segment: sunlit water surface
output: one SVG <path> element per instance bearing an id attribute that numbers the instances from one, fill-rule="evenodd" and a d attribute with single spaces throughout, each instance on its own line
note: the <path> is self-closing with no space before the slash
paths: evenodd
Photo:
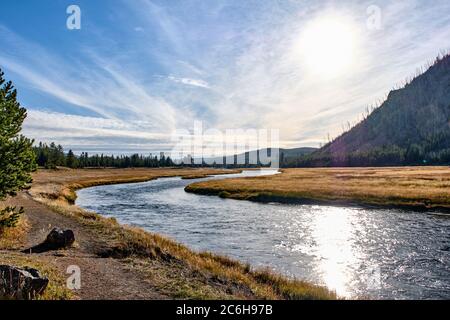
<path id="1" fill-rule="evenodd" d="M 230 256 L 258 267 L 268 267 L 284 274 L 327 286 L 343 296 L 389 299 L 450 299 L 450 216 L 405 211 L 394 209 L 374 209 L 309 205 L 264 204 L 191 194 L 184 191 L 185 186 L 198 180 L 183 180 L 179 178 L 165 178 L 142 183 L 101 186 L 79 190 L 77 205 L 116 218 L 122 223 L 138 226 L 150 231 L 169 236 L 197 250 L 206 250 Z M 277 173 L 271 169 L 262 171 L 246 171 L 238 175 L 216 176 L 215 179 Z"/>

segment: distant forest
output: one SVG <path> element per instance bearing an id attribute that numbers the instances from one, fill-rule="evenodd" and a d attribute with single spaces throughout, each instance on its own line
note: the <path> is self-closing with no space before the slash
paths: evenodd
<path id="1" fill-rule="evenodd" d="M 339 154 L 327 153 L 317 153 L 308 155 L 295 159 L 291 159 L 282 163 L 281 167 L 355 167 L 378 166 L 439 165 L 450 165 L 450 148 L 439 149 L 435 149 L 435 145 L 446 145 L 448 140 L 443 140 L 444 135 L 440 136 L 429 137 L 431 141 L 426 141 L 422 144 L 413 144 L 405 148 L 400 147 L 395 145 L 391 146 L 377 147 L 367 151 L 357 151 Z M 448 135 L 446 139 L 450 139 Z"/>
<path id="2" fill-rule="evenodd" d="M 102 154 L 89 155 L 87 152 L 83 152 L 81 155 L 77 156 L 70 150 L 66 153 L 61 145 L 57 145 L 54 143 L 47 144 L 40 142 L 37 146 L 33 147 L 36 157 L 37 164 L 48 169 L 52 169 L 61 166 L 72 168 L 101 167 L 114 167 L 119 168 L 142 167 L 170 167 L 175 165 L 170 157 L 162 155 L 159 157 L 151 155 L 147 156 L 136 154 L 129 156 L 110 156 Z"/>
<path id="3" fill-rule="evenodd" d="M 300 167 L 359 166 L 391 166 L 414 165 L 450 165 L 450 149 L 445 149 L 435 152 L 428 152 L 443 139 L 438 139 L 429 147 L 413 144 L 407 148 L 402 148 L 395 146 L 376 148 L 369 151 L 356 151 L 338 156 L 329 154 L 311 153 L 286 158 L 287 148 L 280 152 L 280 168 Z M 40 143 L 38 146 L 33 147 L 36 157 L 37 164 L 48 169 L 53 169 L 59 166 L 74 168 L 102 167 L 117 168 L 148 167 L 146 168 L 181 166 L 202 167 L 250 168 L 263 167 L 263 165 L 247 164 L 236 165 L 230 164 L 207 164 L 197 165 L 186 163 L 175 163 L 170 157 L 150 155 L 146 156 L 135 154 L 128 156 L 118 156 L 99 154 L 89 155 L 86 151 L 77 156 L 70 150 L 66 153 L 61 145 Z"/>
<path id="4" fill-rule="evenodd" d="M 250 168 L 265 167 L 261 163 L 257 164 L 250 164 L 249 159 L 249 154 L 245 153 L 245 164 L 220 164 L 213 161 L 213 163 L 202 161 L 202 164 L 194 164 L 194 159 L 190 159 L 190 163 L 178 162 L 174 162 L 169 156 L 165 156 L 162 152 L 159 156 L 150 154 L 146 156 L 139 154 L 115 156 L 113 155 L 98 154 L 90 155 L 86 152 L 82 152 L 81 155 L 75 155 L 72 150 L 65 152 L 64 148 L 60 145 L 53 143 L 47 144 L 41 142 L 33 148 L 38 166 L 49 169 L 53 169 L 57 167 L 82 168 L 96 167 L 97 168 L 125 168 L 142 167 L 146 168 L 165 167 L 191 167 L 244 168 Z M 234 163 L 238 162 L 235 154 L 234 159 Z M 227 163 L 224 157 L 224 163 Z"/>

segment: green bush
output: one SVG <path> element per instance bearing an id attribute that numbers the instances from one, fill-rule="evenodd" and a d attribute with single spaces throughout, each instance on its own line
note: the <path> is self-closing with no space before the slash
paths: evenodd
<path id="1" fill-rule="evenodd" d="M 19 208 L 19 210 L 18 211 L 16 207 L 5 207 L 7 208 L 1 210 L 0 213 L 0 231 L 2 228 L 11 227 L 15 227 L 24 211 L 23 208 Z"/>

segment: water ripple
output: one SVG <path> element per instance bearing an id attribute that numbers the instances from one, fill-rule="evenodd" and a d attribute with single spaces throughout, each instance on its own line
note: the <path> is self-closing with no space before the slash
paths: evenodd
<path id="1" fill-rule="evenodd" d="M 450 219 L 446 215 L 420 213 L 397 210 L 366 209 L 308 205 L 263 204 L 190 194 L 183 191 L 186 185 L 196 181 L 167 178 L 142 183 L 93 187 L 79 191 L 77 204 L 84 208 L 117 218 L 120 222 L 139 226 L 150 231 L 167 235 L 198 250 L 208 250 L 233 257 L 260 267 L 268 267 L 288 275 L 325 285 L 336 290 L 339 294 L 351 297 L 369 297 L 385 299 L 450 299 Z M 255 175 L 255 171 L 243 175 Z"/>

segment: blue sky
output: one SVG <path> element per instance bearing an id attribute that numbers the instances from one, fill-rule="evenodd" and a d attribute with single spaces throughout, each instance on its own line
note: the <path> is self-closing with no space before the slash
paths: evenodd
<path id="1" fill-rule="evenodd" d="M 23 0 L 4 3 L 0 12 L 0 66 L 19 89 L 19 100 L 30 111 L 23 130 L 26 134 L 40 141 L 55 141 L 78 152 L 82 151 L 116 153 L 170 151 L 172 133 L 178 129 L 192 129 L 195 120 L 202 120 L 205 127 L 223 129 L 246 128 L 280 128 L 281 147 L 316 146 L 325 141 L 327 134 L 337 136 L 345 123 L 357 121 L 366 108 L 383 98 L 393 86 L 416 73 L 417 69 L 450 47 L 450 3 L 446 0 L 426 1 L 305 1 L 293 0 L 253 1 L 187 0 L 183 1 L 117 0 L 75 1 L 53 0 Z M 68 30 L 66 26 L 66 8 L 73 3 L 81 8 L 81 30 Z M 380 28 L 368 28 L 368 8 L 374 5 L 380 10 Z M 352 35 L 324 35 L 323 24 Z M 324 68 L 342 67 L 333 74 L 324 74 Z"/>

